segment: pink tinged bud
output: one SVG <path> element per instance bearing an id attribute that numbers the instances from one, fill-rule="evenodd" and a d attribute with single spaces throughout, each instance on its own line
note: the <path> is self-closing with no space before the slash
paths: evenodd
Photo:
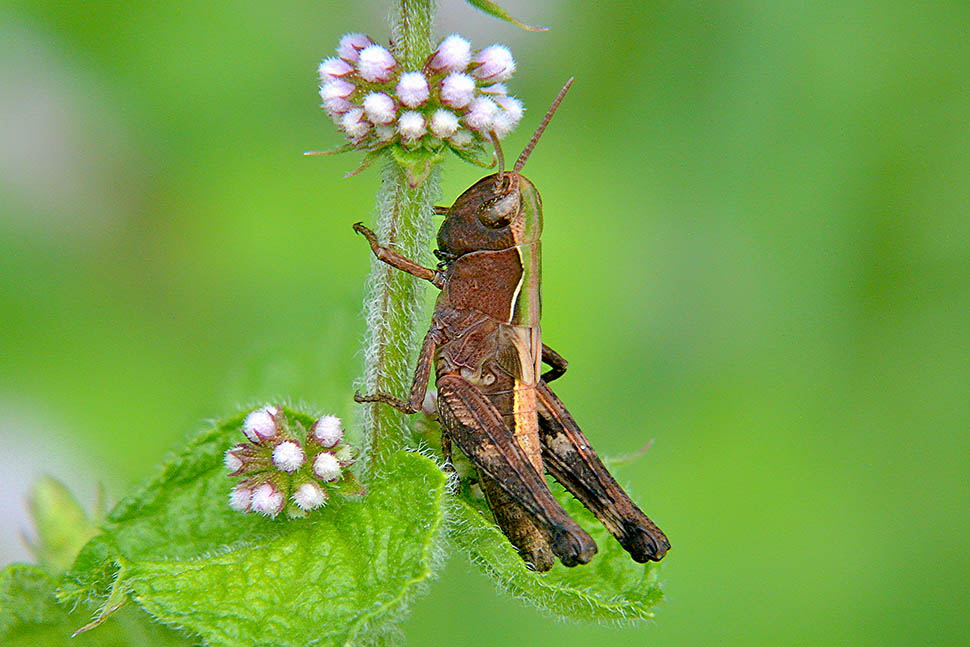
<path id="1" fill-rule="evenodd" d="M 479 131 L 489 131 L 492 126 L 494 117 L 498 111 L 498 106 L 492 99 L 485 97 L 480 97 L 473 100 L 469 106 L 469 111 L 464 117 L 464 121 L 471 129 Z"/>
<path id="2" fill-rule="evenodd" d="M 341 420 L 336 416 L 328 415 L 320 418 L 314 423 L 311 429 L 311 433 L 312 439 L 324 447 L 331 448 L 335 446 L 342 440 L 344 433 L 341 424 Z"/>
<path id="3" fill-rule="evenodd" d="M 476 85 L 474 79 L 465 74 L 459 73 L 451 73 L 442 82 L 440 93 L 441 101 L 445 104 L 455 108 L 462 108 L 468 105 L 473 99 Z"/>
<path id="4" fill-rule="evenodd" d="M 367 95 L 363 102 L 363 107 L 368 119 L 376 125 L 381 125 L 391 123 L 394 119 L 396 115 L 396 107 L 393 99 L 386 94 L 379 92 L 375 92 Z"/>
<path id="5" fill-rule="evenodd" d="M 453 34 L 444 39 L 438 47 L 431 61 L 430 66 L 433 70 L 455 72 L 464 70 L 470 62 L 471 55 L 470 44 L 467 40 L 457 34 Z"/>
<path id="6" fill-rule="evenodd" d="M 243 465 L 243 461 L 230 449 L 225 452 L 224 459 L 224 464 L 227 470 L 231 473 L 237 472 Z"/>
<path id="7" fill-rule="evenodd" d="M 422 104 L 428 99 L 429 93 L 429 89 L 427 81 L 421 72 L 407 72 L 402 74 L 395 90 L 397 96 L 404 105 L 411 107 L 416 107 Z"/>
<path id="8" fill-rule="evenodd" d="M 391 53 L 382 46 L 374 44 L 366 47 L 361 51 L 357 63 L 358 71 L 361 77 L 370 82 L 388 82 L 392 76 L 392 70 L 397 63 Z"/>
<path id="9" fill-rule="evenodd" d="M 332 81 L 351 73 L 354 69 L 349 63 L 341 59 L 332 57 L 323 60 L 318 67 L 318 72 L 321 82 L 327 82 Z"/>
<path id="10" fill-rule="evenodd" d="M 453 135 L 457 130 L 459 126 L 459 118 L 452 112 L 445 109 L 439 109 L 432 115 L 430 123 L 430 130 L 436 136 L 443 139 Z"/>
<path id="11" fill-rule="evenodd" d="M 260 485 L 255 488 L 252 493 L 251 507 L 253 511 L 260 513 L 267 516 L 274 517 L 281 512 L 285 503 L 283 493 L 278 490 L 272 483 L 267 482 Z"/>
<path id="12" fill-rule="evenodd" d="M 243 432 L 251 442 L 258 443 L 274 438 L 278 432 L 276 417 L 279 413 L 278 409 L 273 406 L 267 406 L 250 413 L 246 418 L 243 424 Z"/>
<path id="13" fill-rule="evenodd" d="M 461 129 L 449 138 L 452 145 L 458 148 L 464 148 L 470 145 L 474 140 L 474 136 L 469 130 Z"/>
<path id="14" fill-rule="evenodd" d="M 343 59 L 352 63 L 358 60 L 360 51 L 372 44 L 371 39 L 365 35 L 360 33 L 347 33 L 340 39 L 337 51 L 338 55 Z"/>
<path id="15" fill-rule="evenodd" d="M 331 454 L 325 452 L 320 454 L 315 458 L 313 466 L 313 471 L 316 476 L 322 480 L 327 482 L 339 480 L 341 473 L 341 467 L 337 458 Z"/>
<path id="16" fill-rule="evenodd" d="M 401 115 L 398 121 L 398 129 L 404 139 L 408 141 L 413 141 L 418 139 L 424 135 L 426 131 L 425 120 L 421 113 L 413 111 L 407 111 Z"/>
<path id="17" fill-rule="evenodd" d="M 359 108 L 354 108 L 347 112 L 341 120 L 340 126 L 352 139 L 359 139 L 366 135 L 371 126 L 364 118 L 364 110 Z"/>
<path id="18" fill-rule="evenodd" d="M 356 88 L 353 84 L 341 79 L 337 79 L 321 85 L 320 92 L 320 96 L 324 106 L 327 110 L 334 114 L 341 114 L 345 113 L 351 109 L 352 105 L 348 98 L 353 93 Z"/>
<path id="19" fill-rule="evenodd" d="M 507 89 L 504 83 L 498 83 L 491 85 L 480 88 L 480 92 L 484 94 L 497 95 L 503 95 L 507 94 Z"/>
<path id="20" fill-rule="evenodd" d="M 328 498 L 327 494 L 316 482 L 306 482 L 297 487 L 292 497 L 293 501 L 301 510 L 308 511 L 316 509 L 324 505 Z"/>
<path id="21" fill-rule="evenodd" d="M 273 464 L 282 471 L 288 472 L 292 472 L 300 468 L 306 459 L 303 450 L 298 443 L 291 441 L 283 441 L 274 448 L 272 456 Z"/>
<path id="22" fill-rule="evenodd" d="M 234 510 L 242 512 L 249 512 L 252 500 L 252 490 L 240 484 L 230 492 L 229 499 L 229 505 Z"/>
<path id="23" fill-rule="evenodd" d="M 505 46 L 495 44 L 480 50 L 472 59 L 472 63 L 476 65 L 472 70 L 472 75 L 481 81 L 498 82 L 504 81 L 511 77 L 515 70 L 515 63 L 510 51 Z"/>
<path id="24" fill-rule="evenodd" d="M 518 124 L 522 117 L 524 109 L 521 101 L 514 97 L 502 96 L 498 96 L 493 99 L 500 107 L 501 109 L 495 116 L 493 120 L 493 130 L 500 139 L 513 130 Z"/>

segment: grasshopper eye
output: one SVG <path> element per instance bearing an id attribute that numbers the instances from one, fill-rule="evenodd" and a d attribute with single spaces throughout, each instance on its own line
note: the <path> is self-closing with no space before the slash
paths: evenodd
<path id="1" fill-rule="evenodd" d="M 478 218 L 481 223 L 487 227 L 493 229 L 498 229 L 506 227 L 510 224 L 517 211 L 519 204 L 519 196 L 518 191 L 510 191 L 498 197 L 484 203 L 478 210 Z"/>

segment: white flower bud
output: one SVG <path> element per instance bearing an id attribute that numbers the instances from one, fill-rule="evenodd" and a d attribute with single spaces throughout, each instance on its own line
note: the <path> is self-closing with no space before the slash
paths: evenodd
<path id="1" fill-rule="evenodd" d="M 298 486 L 292 497 L 293 501 L 301 510 L 308 511 L 316 509 L 325 504 L 328 498 L 326 493 L 316 482 L 305 482 Z"/>
<path id="2" fill-rule="evenodd" d="M 323 84 L 320 89 L 320 96 L 325 108 L 333 114 L 342 114 L 351 109 L 352 105 L 348 99 L 353 93 L 356 88 L 353 84 L 341 79 L 337 79 Z"/>
<path id="3" fill-rule="evenodd" d="M 476 53 L 472 60 L 474 66 L 471 74 L 481 81 L 498 82 L 506 80 L 511 77 L 515 70 L 515 62 L 509 50 L 505 46 L 496 44 L 487 47 Z"/>
<path id="4" fill-rule="evenodd" d="M 287 472 L 292 472 L 298 469 L 304 463 L 305 457 L 303 450 L 297 442 L 288 440 L 280 443 L 274 448 L 272 455 L 272 460 L 274 465 L 281 470 Z"/>
<path id="5" fill-rule="evenodd" d="M 370 82 L 388 82 L 392 76 L 392 70 L 397 63 L 391 53 L 382 46 L 374 44 L 368 46 L 360 51 L 357 67 L 361 77 Z"/>
<path id="6" fill-rule="evenodd" d="M 364 110 L 359 108 L 354 108 L 349 111 L 342 117 L 340 126 L 351 138 L 358 139 L 366 135 L 370 128 L 370 124 L 364 120 Z"/>
<path id="7" fill-rule="evenodd" d="M 323 481 L 334 481 L 340 478 L 341 474 L 341 468 L 338 459 L 330 453 L 325 452 L 318 455 L 314 460 L 313 469 L 314 474 Z"/>
<path id="8" fill-rule="evenodd" d="M 358 60 L 360 51 L 372 44 L 371 39 L 365 35 L 360 33 L 347 33 L 340 40 L 337 50 L 338 55 L 343 59 L 352 63 Z"/>
<path id="9" fill-rule="evenodd" d="M 452 145 L 458 148 L 464 148 L 470 145 L 474 140 L 474 135 L 469 131 L 465 129 L 460 129 L 448 139 Z"/>
<path id="10" fill-rule="evenodd" d="M 367 95 L 363 102 L 363 107 L 368 119 L 376 125 L 387 124 L 394 120 L 396 113 L 396 107 L 393 99 L 386 94 L 381 92 L 374 92 Z"/>
<path id="11" fill-rule="evenodd" d="M 331 448 L 335 446 L 342 440 L 344 433 L 341 424 L 341 420 L 337 416 L 331 415 L 327 415 L 318 419 L 313 425 L 311 429 L 311 435 L 312 439 L 324 447 Z"/>
<path id="12" fill-rule="evenodd" d="M 239 485 L 230 492 L 229 499 L 229 505 L 234 510 L 242 512 L 248 512 L 250 508 L 252 497 L 252 493 L 251 489 L 243 485 Z"/>
<path id="13" fill-rule="evenodd" d="M 410 141 L 416 140 L 423 136 L 426 132 L 425 119 L 421 113 L 414 111 L 407 111 L 402 114 L 398 121 L 398 129 L 401 134 L 403 139 Z"/>
<path id="14" fill-rule="evenodd" d="M 283 493 L 278 490 L 272 483 L 267 482 L 259 485 L 252 492 L 251 506 L 252 510 L 267 516 L 274 517 L 282 511 L 285 503 Z"/>
<path id="15" fill-rule="evenodd" d="M 462 71 L 466 68 L 470 61 L 471 56 L 470 43 L 465 39 L 457 34 L 453 34 L 444 39 L 439 45 L 430 63 L 431 69 L 438 71 L 447 71 L 451 72 Z"/>
<path id="16" fill-rule="evenodd" d="M 450 73 L 443 81 L 441 86 L 440 95 L 441 101 L 445 104 L 455 108 L 462 108 L 468 105 L 473 99 L 476 85 L 474 79 L 465 74 L 459 73 Z"/>
<path id="17" fill-rule="evenodd" d="M 321 82 L 325 83 L 347 75 L 353 71 L 353 67 L 347 62 L 341 59 L 332 57 L 323 60 L 318 67 L 318 72 Z"/>
<path id="18" fill-rule="evenodd" d="M 259 443 L 276 437 L 278 430 L 276 418 L 280 411 L 274 406 L 267 406 L 250 413 L 244 421 L 242 431 L 251 442 L 255 443 Z"/>
<path id="19" fill-rule="evenodd" d="M 235 454 L 231 448 L 224 453 L 224 464 L 227 470 L 231 473 L 238 471 L 243 465 L 243 461 Z"/>
<path id="20" fill-rule="evenodd" d="M 468 113 L 464 117 L 464 121 L 471 129 L 479 131 L 489 131 L 492 126 L 494 117 L 498 111 L 498 106 L 492 99 L 485 97 L 478 97 L 471 102 Z"/>
<path id="21" fill-rule="evenodd" d="M 453 135 L 457 130 L 459 126 L 459 118 L 452 112 L 445 109 L 438 109 L 432 116 L 430 122 L 430 130 L 436 136 L 443 139 Z"/>
<path id="22" fill-rule="evenodd" d="M 429 93 L 429 89 L 427 81 L 422 73 L 414 71 L 402 74 L 395 90 L 396 94 L 403 104 L 410 107 L 416 107 L 422 104 L 428 99 Z"/>
<path id="23" fill-rule="evenodd" d="M 502 108 L 495 116 L 493 120 L 493 130 L 499 138 L 503 138 L 517 126 L 522 117 L 524 109 L 521 101 L 514 97 L 502 96 L 495 96 L 494 101 Z"/>

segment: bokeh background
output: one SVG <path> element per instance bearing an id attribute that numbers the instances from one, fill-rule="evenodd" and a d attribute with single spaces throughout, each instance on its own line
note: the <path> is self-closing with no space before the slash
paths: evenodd
<path id="1" fill-rule="evenodd" d="M 546 203 L 544 338 L 570 360 L 570 372 L 556 387 L 603 455 L 625 455 L 654 440 L 645 456 L 618 472 L 673 541 L 664 572 L 668 597 L 653 624 L 632 628 L 561 624 L 502 596 L 460 556 L 455 557 L 404 626 L 412 644 L 540 645 L 957 645 L 970 643 L 970 486 L 970 272 L 970 5 L 964 2 L 505 2 L 521 18 L 553 27 L 547 34 L 528 34 L 477 13 L 458 0 L 440 0 L 439 37 L 459 29 L 479 47 L 499 40 L 513 47 L 520 69 L 510 85 L 531 110 L 506 149 L 519 150 L 563 80 L 574 74 L 578 82 L 527 168 Z M 24 559 L 18 536 L 26 524 L 22 498 L 34 476 L 53 471 L 91 502 L 98 482 L 116 499 L 204 420 L 231 412 L 240 404 L 282 395 L 352 418 L 352 381 L 360 373 L 361 296 L 370 256 L 349 225 L 371 219 L 377 171 L 343 181 L 357 157 L 303 158 L 301 152 L 340 144 L 316 97 L 315 65 L 347 30 L 387 38 L 386 2 L 24 2 L 1 0 L 0 13 L 0 559 Z M 453 198 L 480 173 L 454 158 L 447 163 L 443 203 Z"/>

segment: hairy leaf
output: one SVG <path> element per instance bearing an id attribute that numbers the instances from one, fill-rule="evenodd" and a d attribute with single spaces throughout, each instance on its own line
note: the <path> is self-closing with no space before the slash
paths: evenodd
<path id="1" fill-rule="evenodd" d="M 96 634 L 82 634 L 72 639 L 72 633 L 89 619 L 81 609 L 72 613 L 57 603 L 54 593 L 55 584 L 53 579 L 38 567 L 24 565 L 13 565 L 0 572 L 0 643 L 6 647 L 82 647 L 87 646 L 114 647 L 140 647 L 146 645 L 157 647 L 187 647 L 198 643 L 152 621 L 144 612 L 134 608 L 124 609 L 106 622 Z"/>
<path id="2" fill-rule="evenodd" d="M 512 595 L 557 616 L 578 620 L 630 621 L 651 618 L 653 607 L 662 600 L 663 594 L 658 581 L 659 565 L 655 563 L 641 564 L 634 562 L 602 525 L 579 503 L 558 486 L 552 488 L 568 513 L 592 535 L 600 549 L 590 564 L 569 568 L 557 564 L 550 572 L 542 574 L 529 570 L 514 548 L 495 524 L 484 506 L 462 496 L 452 499 L 450 536 L 453 542 L 466 552 L 502 588 Z"/>
<path id="3" fill-rule="evenodd" d="M 160 621 L 201 635 L 209 645 L 336 645 L 352 641 L 366 627 L 373 629 L 394 618 L 417 585 L 429 578 L 443 512 L 444 475 L 433 461 L 413 453 L 400 453 L 389 459 L 386 470 L 370 484 L 364 500 L 333 496 L 328 506 L 302 519 L 270 519 L 231 510 L 226 501 L 232 482 L 224 476 L 223 451 L 238 440 L 242 414 L 198 435 L 162 469 L 162 473 L 112 511 L 104 532 L 82 550 L 62 590 L 63 599 L 95 599 L 106 612 L 130 599 Z M 286 415 L 308 427 L 314 418 L 286 409 Z"/>
<path id="4" fill-rule="evenodd" d="M 529 31 L 540 32 L 547 31 L 548 27 L 533 26 L 523 23 L 509 15 L 507 11 L 497 4 L 489 0 L 465 0 L 469 4 L 490 15 L 499 19 L 504 20 L 519 27 Z"/>

